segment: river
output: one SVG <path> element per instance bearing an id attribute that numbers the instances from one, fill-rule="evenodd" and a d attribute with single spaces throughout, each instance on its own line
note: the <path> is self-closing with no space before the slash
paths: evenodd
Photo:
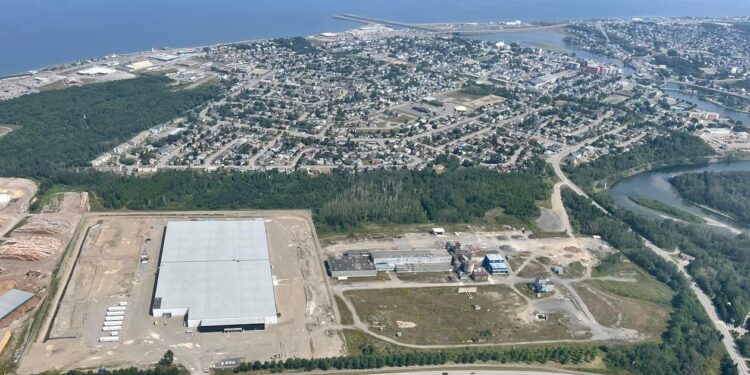
<path id="1" fill-rule="evenodd" d="M 332 19 L 335 14 L 349 13 L 413 23 L 468 21 L 482 22 L 519 20 L 530 21 L 644 17 L 713 16 L 750 16 L 750 2 L 742 0 L 458 0 L 157 0 L 104 1 L 98 0 L 0 0 L 0 76 L 7 75 L 67 62 L 114 53 L 141 51 L 156 47 L 185 47 L 252 39 L 309 35 L 329 31 L 343 31 L 357 24 Z"/>
<path id="2" fill-rule="evenodd" d="M 735 161 L 671 167 L 643 172 L 621 180 L 608 190 L 608 195 L 619 205 L 632 211 L 654 217 L 662 216 L 659 212 L 643 207 L 631 201 L 628 197 L 632 196 L 661 201 L 669 205 L 697 215 L 709 218 L 736 227 L 740 225 L 720 215 L 708 212 L 682 199 L 667 180 L 674 176 L 686 173 L 742 171 L 750 171 L 750 161 Z"/>
<path id="3" fill-rule="evenodd" d="M 513 32 L 483 35 L 476 38 L 489 41 L 516 42 L 523 46 L 529 47 L 540 48 L 557 52 L 575 55 L 576 57 L 601 63 L 621 67 L 625 76 L 630 76 L 636 72 L 620 60 L 608 57 L 604 55 L 590 52 L 567 44 L 564 39 L 566 35 L 558 31 L 535 31 L 531 32 Z"/>
<path id="4" fill-rule="evenodd" d="M 742 121 L 743 124 L 750 125 L 750 114 L 732 110 L 722 106 L 706 101 L 695 95 L 686 93 L 680 89 L 678 85 L 671 83 L 665 85 L 664 88 L 669 96 L 694 104 L 699 108 L 705 111 L 719 113 L 722 118 L 728 118 L 733 120 Z"/>

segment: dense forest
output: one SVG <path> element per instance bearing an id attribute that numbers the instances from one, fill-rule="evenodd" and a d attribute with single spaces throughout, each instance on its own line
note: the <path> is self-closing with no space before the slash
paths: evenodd
<path id="1" fill-rule="evenodd" d="M 614 216 L 606 214 L 594 206 L 589 199 L 578 195 L 567 189 L 563 193 L 564 204 L 570 215 L 572 224 L 579 233 L 591 235 L 599 235 L 635 263 L 675 290 L 672 303 L 673 311 L 666 330 L 662 335 L 662 341 L 658 343 L 644 343 L 635 345 L 610 347 L 605 360 L 608 366 L 633 373 L 653 375 L 664 374 L 737 374 L 737 370 L 722 347 L 720 333 L 714 329 L 712 323 L 695 296 L 690 289 L 688 283 L 672 263 L 666 261 L 646 247 L 637 234 L 629 230 L 628 225 Z"/>
<path id="2" fill-rule="evenodd" d="M 654 219 L 635 214 L 619 207 L 610 200 L 606 194 L 592 194 L 598 202 L 640 234 L 662 248 L 681 251 L 696 258 L 687 269 L 699 285 L 712 299 L 721 318 L 728 322 L 741 323 L 750 309 L 750 241 L 746 236 L 734 236 L 720 232 L 710 227 L 668 220 Z M 603 158 L 576 168 L 568 168 L 568 175 L 584 189 L 593 192 L 596 181 L 610 179 L 614 176 L 619 176 L 622 169 L 631 168 L 649 164 L 668 164 L 682 161 L 686 158 L 696 157 L 709 154 L 710 148 L 699 139 L 686 134 L 679 133 L 668 137 L 654 139 L 645 145 L 636 147 L 628 152 Z"/>
<path id="3" fill-rule="evenodd" d="M 741 324 L 750 310 L 750 238 L 745 235 L 736 236 L 707 226 L 682 223 L 671 220 L 664 220 L 649 218 L 619 209 L 614 213 L 623 219 L 636 231 L 660 247 L 671 250 L 679 250 L 696 258 L 688 267 L 689 272 L 701 288 L 711 297 L 719 315 L 725 321 Z M 612 205 L 613 210 L 618 209 Z"/>
<path id="4" fill-rule="evenodd" d="M 698 160 L 715 154 L 712 148 L 700 139 L 685 133 L 678 132 L 666 137 L 658 137 L 648 141 L 641 145 L 633 147 L 630 151 L 605 155 L 593 162 L 574 167 L 565 167 L 566 174 L 583 188 L 589 190 L 595 187 L 595 183 L 606 180 L 611 183 L 613 179 L 621 178 L 628 172 L 649 166 L 654 167 Z"/>
<path id="5" fill-rule="evenodd" d="M 316 224 L 333 229 L 344 229 L 367 223 L 388 224 L 424 223 L 428 222 L 457 223 L 484 221 L 487 212 L 500 207 L 504 215 L 527 222 L 538 216 L 539 210 L 535 202 L 549 198 L 548 167 L 543 161 L 536 161 L 526 171 L 502 174 L 482 168 L 456 168 L 439 175 L 431 170 L 415 171 L 402 170 L 390 171 L 385 170 L 357 173 L 335 172 L 331 175 L 311 176 L 301 172 L 292 174 L 272 172 L 245 173 L 227 172 L 210 173 L 177 171 L 159 173 L 146 177 L 126 177 L 108 178 L 108 182 L 92 181 L 90 188 L 106 209 L 158 210 L 221 209 L 311 209 L 315 215 Z"/>
<path id="6" fill-rule="evenodd" d="M 745 223 L 750 223 L 750 172 L 741 171 L 739 172 L 717 172 L 687 173 L 672 177 L 669 181 L 684 199 L 728 213 L 736 219 Z"/>
<path id="7" fill-rule="evenodd" d="M 0 102 L 0 124 L 10 124 L 18 127 L 0 139 L 0 176 L 50 178 L 69 168 L 86 166 L 99 155 L 126 141 L 139 132 L 182 115 L 189 109 L 220 93 L 218 87 L 204 86 L 190 90 L 180 89 L 169 84 L 173 81 L 165 77 L 148 75 L 132 79 L 43 92 Z"/>

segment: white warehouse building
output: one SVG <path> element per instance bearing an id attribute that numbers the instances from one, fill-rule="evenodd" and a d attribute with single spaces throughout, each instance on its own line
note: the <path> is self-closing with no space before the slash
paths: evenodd
<path id="1" fill-rule="evenodd" d="M 266 325 L 277 323 L 277 314 L 265 224 L 264 220 L 246 220 L 242 221 L 172 221 L 167 224 L 162 250 L 156 288 L 152 305 L 152 313 L 155 317 L 174 316 L 185 316 L 187 327 L 197 327 L 199 331 L 210 331 L 264 329 Z"/>

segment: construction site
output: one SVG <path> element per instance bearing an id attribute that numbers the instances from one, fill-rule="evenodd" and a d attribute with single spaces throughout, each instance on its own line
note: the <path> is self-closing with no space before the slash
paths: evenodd
<path id="1" fill-rule="evenodd" d="M 262 360 L 335 356 L 342 353 L 343 345 L 340 333 L 335 329 L 336 315 L 309 212 L 303 211 L 255 212 L 234 211 L 230 212 L 202 212 L 86 214 L 73 239 L 68 260 L 59 269 L 60 287 L 19 365 L 18 372 L 26 375 L 52 369 L 60 370 L 154 364 L 169 349 L 190 372 L 203 372 L 232 360 Z M 225 290 L 250 290 L 233 308 L 200 310 L 201 303 L 214 302 L 223 295 L 214 285 L 227 277 L 241 285 L 223 285 Z M 181 268 L 197 265 L 190 259 L 204 257 L 194 246 L 210 249 L 212 267 L 180 276 Z M 253 320 L 252 301 L 262 297 L 270 306 L 262 311 L 265 324 L 259 329 Z M 267 283 L 261 279 L 246 280 L 244 269 L 248 267 L 259 270 L 269 266 Z M 262 281 L 267 287 L 261 288 L 253 283 Z M 226 266 L 220 266 L 222 260 L 215 257 L 228 259 Z M 243 250 L 245 242 L 250 242 L 250 250 Z M 265 243 L 268 250 L 259 252 Z M 246 315 L 234 316 L 237 311 Z M 186 282 L 178 281 L 184 275 Z"/>
<path id="2" fill-rule="evenodd" d="M 0 305 L 5 306 L 0 315 L 0 357 L 0 362 L 11 362 L 17 360 L 21 353 L 20 343 L 25 340 L 23 334 L 32 317 L 28 312 L 33 310 L 49 295 L 50 285 L 67 246 L 84 212 L 88 211 L 88 196 L 84 193 L 62 193 L 54 195 L 35 212 L 31 212 L 30 207 L 37 190 L 36 184 L 30 180 L 14 178 L 0 178 Z"/>

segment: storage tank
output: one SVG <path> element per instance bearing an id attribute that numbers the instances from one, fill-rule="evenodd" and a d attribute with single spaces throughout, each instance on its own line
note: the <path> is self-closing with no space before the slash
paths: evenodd
<path id="1" fill-rule="evenodd" d="M 122 325 L 122 321 L 105 321 L 104 324 L 104 326 L 120 326 Z"/>
<path id="2" fill-rule="evenodd" d="M 125 312 L 123 311 L 111 311 L 106 313 L 106 316 L 124 316 L 125 314 Z"/>
<path id="3" fill-rule="evenodd" d="M 105 316 L 105 321 L 117 321 L 121 322 L 125 319 L 124 318 L 123 316 L 107 316 L 106 318 Z"/>
<path id="4" fill-rule="evenodd" d="M 99 338 L 99 342 L 117 342 L 119 341 L 119 337 L 108 336 L 104 336 Z"/>
<path id="5" fill-rule="evenodd" d="M 120 331 L 122 327 L 121 325 L 119 326 L 104 326 L 102 329 L 102 331 L 106 332 L 113 331 Z"/>
<path id="6" fill-rule="evenodd" d="M 126 311 L 126 307 L 124 306 L 111 306 L 113 307 L 108 307 L 107 311 Z"/>

